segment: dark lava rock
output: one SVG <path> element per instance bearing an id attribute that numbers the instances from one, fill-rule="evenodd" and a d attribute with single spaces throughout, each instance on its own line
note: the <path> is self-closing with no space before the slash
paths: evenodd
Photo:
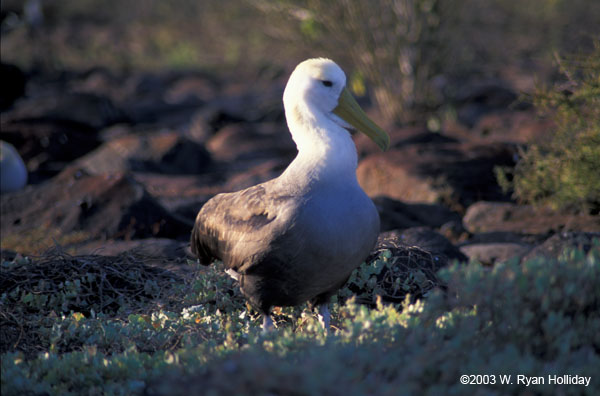
<path id="1" fill-rule="evenodd" d="M 460 223 L 461 218 L 459 214 L 441 205 L 433 204 L 412 204 L 406 203 L 383 196 L 372 198 L 379 213 L 381 222 L 381 231 L 388 231 L 396 229 L 403 229 L 413 227 L 426 226 L 434 228 L 438 228 L 450 222 L 455 222 Z"/>
<path id="2" fill-rule="evenodd" d="M 496 112 L 485 115 L 480 118 L 474 128 L 468 131 L 470 139 L 477 138 L 485 142 L 508 142 L 516 144 L 526 144 L 544 139 L 548 130 L 554 128 L 553 120 L 537 116 L 535 110 L 525 111 L 504 110 L 506 111 Z"/>
<path id="3" fill-rule="evenodd" d="M 250 167 L 246 170 L 236 172 L 230 176 L 224 186 L 224 191 L 230 192 L 233 191 L 238 191 L 249 187 L 275 178 L 282 174 L 291 161 L 275 159 L 266 161 Z"/>
<path id="4" fill-rule="evenodd" d="M 149 124 L 172 128 L 179 128 L 189 123 L 193 116 L 204 103 L 197 100 L 181 103 L 168 103 L 160 98 L 155 100 L 139 101 L 131 100 L 122 104 L 123 111 L 126 115 L 128 121 L 133 124 Z"/>
<path id="5" fill-rule="evenodd" d="M 24 159 L 30 174 L 30 183 L 36 183 L 46 180 L 64 169 L 65 165 L 90 151 L 99 145 L 98 130 L 123 120 L 123 115 L 110 98 L 92 93 L 68 91 L 68 83 L 61 80 L 61 83 L 37 82 L 31 90 L 33 94 L 21 100 L 9 111 L 2 113 L 1 126 L 1 137 L 15 146 Z"/>
<path id="6" fill-rule="evenodd" d="M 468 231 L 475 233 L 498 232 L 511 232 L 525 234 L 549 234 L 561 231 L 575 231 L 600 232 L 600 216 L 581 213 L 573 213 L 557 211 L 546 208 L 538 208 L 528 205 L 521 205 L 505 202 L 495 202 L 479 201 L 468 207 L 463 222 Z"/>
<path id="7" fill-rule="evenodd" d="M 67 164 L 96 148 L 100 143 L 96 130 L 90 126 L 63 120 L 44 120 L 36 119 L 5 122 L 3 118 L 0 135 L 3 140 L 13 144 L 22 157 L 29 172 L 29 182 L 35 184 L 48 179 L 63 170 Z"/>
<path id="8" fill-rule="evenodd" d="M 213 97 L 216 89 L 216 83 L 202 73 L 173 71 L 152 74 L 146 73 L 136 73 L 125 76 L 113 76 L 103 71 L 88 74 L 85 79 L 70 83 L 70 88 L 85 92 L 100 92 L 112 98 L 121 110 L 125 120 L 134 125 L 149 124 L 181 129 L 185 127 L 196 112 L 205 105 L 207 101 Z"/>
<path id="9" fill-rule="evenodd" d="M 490 232 L 487 232 L 472 234 L 464 244 L 469 244 L 506 243 L 516 243 L 536 245 L 544 241 L 547 237 L 546 235 L 522 234 L 516 232 L 504 231 L 494 231 Z"/>
<path id="10" fill-rule="evenodd" d="M 548 237 L 544 234 L 540 235 L 532 234 L 521 234 L 516 232 L 504 231 L 493 231 L 474 234 L 458 245 L 460 249 L 470 260 L 475 260 L 485 265 L 490 265 L 516 258 L 521 258 Z"/>
<path id="11" fill-rule="evenodd" d="M 219 87 L 213 79 L 203 74 L 187 72 L 174 79 L 173 80 L 165 91 L 164 98 L 167 103 L 182 103 L 191 102 L 195 100 L 199 100 L 203 102 L 209 102 L 217 94 Z"/>
<path id="12" fill-rule="evenodd" d="M 459 210 L 481 198 L 499 200 L 508 198 L 498 186 L 494 172 L 494 167 L 513 165 L 514 146 L 500 143 L 482 145 L 463 143 L 448 143 L 446 144 L 410 145 L 383 153 L 369 156 L 360 162 L 357 171 L 358 181 L 369 196 L 385 195 L 391 198 L 409 202 L 445 203 L 452 208 Z"/>
<path id="13" fill-rule="evenodd" d="M 528 260 L 535 257 L 557 258 L 566 248 L 576 248 L 588 252 L 592 249 L 600 250 L 600 232 L 562 232 L 554 235 L 549 238 L 543 243 L 532 250 L 525 256 L 523 257 L 522 261 Z"/>
<path id="14" fill-rule="evenodd" d="M 493 111 L 507 109 L 517 99 L 517 95 L 505 82 L 498 80 L 487 80 L 483 81 L 476 81 L 471 83 L 463 84 L 454 96 L 454 100 L 457 104 L 459 121 L 463 123 L 469 127 L 473 127 L 482 116 Z"/>
<path id="15" fill-rule="evenodd" d="M 466 255 L 470 260 L 474 260 L 489 266 L 515 258 L 521 258 L 532 249 L 532 245 L 514 242 L 493 242 L 489 243 L 471 243 L 460 246 L 460 251 Z"/>
<path id="16" fill-rule="evenodd" d="M 56 87 L 56 82 L 46 80 L 42 77 L 41 81 L 36 81 L 37 88 L 44 90 L 49 88 L 63 91 L 87 93 L 108 97 L 117 105 L 123 99 L 128 96 L 127 83 L 132 77 L 126 74 L 115 73 L 115 71 L 103 66 L 96 66 L 89 69 L 78 72 L 63 73 L 62 84 Z"/>
<path id="17" fill-rule="evenodd" d="M 186 138 L 175 132 L 157 132 L 159 133 L 136 134 L 127 135 L 113 139 L 81 158 L 73 164 L 73 167 L 82 169 L 91 174 L 96 174 L 131 171 L 142 172 L 153 172 L 167 174 L 196 174 L 205 172 L 211 161 L 209 153 L 205 150 L 203 146 Z"/>
<path id="18" fill-rule="evenodd" d="M 175 214 L 189 221 L 193 222 L 199 210 L 210 198 L 219 193 L 228 191 L 222 185 L 222 180 L 214 179 L 219 175 L 213 174 L 205 174 L 196 176 L 176 175 L 164 175 L 152 173 L 134 173 L 134 178 L 142 184 L 151 196 L 170 212 Z"/>
<path id="19" fill-rule="evenodd" d="M 249 90 L 246 82 L 241 85 L 232 84 L 226 88 L 222 95 L 216 98 L 212 101 L 211 105 L 221 110 L 224 116 L 250 122 L 281 121 L 285 120 L 282 100 L 284 89 L 284 84 L 280 81 L 274 81 L 270 80 L 265 82 L 256 82 Z"/>
<path id="20" fill-rule="evenodd" d="M 2 88 L 0 91 L 0 110 L 6 110 L 19 98 L 25 94 L 26 76 L 17 66 L 0 62 L 0 72 L 2 84 Z"/>
<path id="21" fill-rule="evenodd" d="M 155 73 L 139 73 L 134 75 L 129 79 L 126 91 L 128 96 L 133 99 L 143 99 L 141 100 L 161 98 L 170 103 L 183 103 L 191 100 L 210 101 L 220 89 L 219 83 L 210 75 L 199 71 L 173 70 L 163 72 Z"/>
<path id="22" fill-rule="evenodd" d="M 202 109 L 194 113 L 190 118 L 186 124 L 180 128 L 186 137 L 200 144 L 205 144 L 208 139 L 213 135 L 213 129 L 210 124 L 209 121 L 211 115 L 210 110 Z"/>
<path id="23" fill-rule="evenodd" d="M 246 160 L 281 158 L 293 159 L 297 152 L 296 146 L 292 139 L 290 134 L 286 127 L 277 123 L 259 123 L 255 124 L 245 123 L 239 123 L 235 124 L 231 124 L 223 128 L 207 141 L 207 148 L 216 160 L 227 162 L 234 162 Z"/>
<path id="24" fill-rule="evenodd" d="M 141 185 L 128 176 L 122 174 L 102 175 L 69 174 L 65 172 L 58 177 L 38 186 L 30 186 L 20 192 L 2 195 L 1 201 L 1 221 L 2 243 L 4 247 L 24 253 L 38 252 L 52 244 L 53 239 L 60 244 L 68 245 L 72 243 L 100 239 L 126 239 L 153 237 L 179 238 L 188 239 L 192 223 L 173 216 L 150 196 Z"/>
<path id="25" fill-rule="evenodd" d="M 435 134 L 428 132 L 426 128 L 419 126 L 408 126 L 398 127 L 394 125 L 389 125 L 377 120 L 377 116 L 372 119 L 389 134 L 390 140 L 390 149 L 399 148 L 411 143 L 434 143 L 438 140 L 436 135 L 441 136 L 440 134 Z M 372 140 L 363 133 L 356 131 L 353 135 L 353 139 L 357 148 L 357 153 L 361 159 L 373 154 L 380 154 L 381 150 Z"/>
<path id="26" fill-rule="evenodd" d="M 20 101 L 17 106 L 6 115 L 7 121 L 59 121 L 87 126 L 95 130 L 99 130 L 107 126 L 124 120 L 124 116 L 120 110 L 116 108 L 111 99 L 96 94 L 79 92 L 46 92 L 46 93 Z"/>

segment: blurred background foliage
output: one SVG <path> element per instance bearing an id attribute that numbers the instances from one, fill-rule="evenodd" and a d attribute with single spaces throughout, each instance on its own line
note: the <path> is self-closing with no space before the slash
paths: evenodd
<path id="1" fill-rule="evenodd" d="M 545 79 L 551 76 L 552 53 L 589 51 L 594 37 L 600 33 L 600 2 L 584 0 L 492 0 L 484 2 L 473 0 L 379 0 L 371 1 L 277 0 L 225 0 L 221 1 L 163 0 L 120 1 L 116 0 L 4 0 L 2 4 L 2 60 L 29 68 L 34 65 L 56 68 L 86 68 L 102 66 L 121 70 L 140 69 L 191 68 L 219 72 L 235 71 L 245 75 L 280 68 L 288 70 L 304 58 L 318 56 L 334 58 L 349 74 L 356 94 L 370 94 L 387 120 L 408 120 L 418 108 L 432 109 L 442 105 L 443 95 L 473 76 L 494 76 L 514 80 L 518 89 L 530 88 L 531 80 L 519 81 L 524 71 L 530 76 L 536 74 Z"/>
<path id="2" fill-rule="evenodd" d="M 497 169 L 498 179 L 504 190 L 514 190 L 515 198 L 525 202 L 542 203 L 557 208 L 572 208 L 583 209 L 595 213 L 600 213 L 600 40 L 590 55 L 582 56 L 570 56 L 563 59 L 557 58 L 559 69 L 563 76 L 563 80 L 549 86 L 540 85 L 529 98 L 535 105 L 541 115 L 550 117 L 556 126 L 547 133 L 547 139 L 532 144 L 526 149 L 521 149 L 520 158 L 514 169 Z"/>
<path id="3" fill-rule="evenodd" d="M 163 70 L 202 70 L 224 80 L 244 83 L 286 76 L 302 59 L 320 56 L 332 58 L 346 70 L 352 90 L 365 101 L 374 100 L 378 113 L 376 119 L 386 127 L 401 124 L 426 124 L 431 131 L 439 132 L 444 120 L 457 118 L 453 102 L 468 83 L 489 79 L 505 82 L 513 89 L 522 93 L 526 107 L 532 103 L 540 109 L 539 115 L 553 120 L 557 128 L 548 131 L 548 140 L 521 150 L 519 163 L 515 169 L 497 170 L 500 183 L 520 201 L 547 204 L 557 207 L 576 207 L 597 212 L 600 205 L 598 162 L 599 121 L 598 116 L 598 43 L 600 39 L 600 1 L 578 0 L 444 0 L 383 0 L 363 1 L 341 0 L 233 0 L 211 1 L 183 0 L 3 0 L 1 61 L 16 64 L 26 70 L 87 70 L 100 67 L 117 72 L 153 72 Z M 572 95 L 563 95 L 565 83 Z"/>

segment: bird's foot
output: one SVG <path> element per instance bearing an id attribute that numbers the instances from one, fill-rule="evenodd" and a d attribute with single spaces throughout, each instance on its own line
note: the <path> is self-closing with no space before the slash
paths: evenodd
<path id="1" fill-rule="evenodd" d="M 239 282 L 240 276 L 240 274 L 234 270 L 232 269 L 228 269 L 224 271 L 233 279 Z"/>
<path id="2" fill-rule="evenodd" d="M 273 330 L 274 329 L 274 325 L 273 321 L 270 316 L 271 315 L 265 314 L 263 314 L 262 333 L 265 334 Z"/>
<path id="3" fill-rule="evenodd" d="M 319 322 L 327 334 L 329 332 L 330 324 L 330 312 L 327 304 L 323 304 L 319 306 L 318 313 L 318 318 Z"/>

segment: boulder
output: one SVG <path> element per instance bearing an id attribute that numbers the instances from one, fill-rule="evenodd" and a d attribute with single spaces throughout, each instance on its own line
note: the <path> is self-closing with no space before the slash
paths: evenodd
<path id="1" fill-rule="evenodd" d="M 506 109 L 517 100 L 517 95 L 511 87 L 506 82 L 496 79 L 488 79 L 463 83 L 452 96 L 458 110 L 457 115 L 460 122 L 466 125 L 470 128 L 474 126 L 481 117 L 492 112 Z"/>
<path id="2" fill-rule="evenodd" d="M 372 199 L 380 215 L 381 231 L 387 231 L 395 229 L 403 229 L 413 227 L 425 226 L 433 228 L 438 228 L 450 222 L 460 223 L 461 219 L 460 215 L 441 205 L 436 204 L 414 203 L 406 203 L 383 196 L 379 196 Z"/>
<path id="3" fill-rule="evenodd" d="M 207 140 L 212 136 L 214 132 L 209 121 L 215 114 L 210 112 L 210 109 L 200 109 L 192 115 L 187 123 L 181 127 L 181 130 L 186 137 L 195 142 L 205 145 Z"/>
<path id="4" fill-rule="evenodd" d="M 596 232 L 600 231 L 600 217 L 583 213 L 574 213 L 558 211 L 543 207 L 539 208 L 528 205 L 521 205 L 505 202 L 494 202 L 480 201 L 469 206 L 463 219 L 466 229 L 472 233 L 499 232 L 511 232 L 525 234 L 548 234 L 563 231 L 579 231 Z"/>
<path id="5" fill-rule="evenodd" d="M 218 181 L 214 179 L 218 175 L 212 174 L 205 174 L 196 176 L 178 175 L 164 175 L 152 173 L 134 173 L 135 180 L 141 183 L 152 197 L 170 212 L 188 221 L 193 222 L 198 212 L 205 202 L 216 194 L 227 191 L 222 184 L 222 180 Z"/>
<path id="6" fill-rule="evenodd" d="M 1 229 L 2 246 L 23 253 L 37 253 L 56 243 L 66 246 L 91 240 L 112 238 L 125 240 L 148 237 L 188 238 L 192 223 L 171 214 L 146 192 L 142 185 L 125 174 L 101 175 L 87 175 L 81 172 L 66 173 L 38 186 L 29 186 L 18 192 L 1 195 Z"/>
<path id="7" fill-rule="evenodd" d="M 114 104 L 110 98 L 96 94 L 83 92 L 56 92 L 52 90 L 47 90 L 40 94 L 22 100 L 3 118 L 3 122 L 25 121 L 30 122 L 36 121 L 40 122 L 55 121 L 71 124 L 86 126 L 96 131 L 113 124 L 125 120 L 124 115 Z"/>
<path id="8" fill-rule="evenodd" d="M 566 248 L 576 248 L 588 252 L 592 249 L 600 250 L 600 232 L 561 232 L 552 236 L 542 243 L 531 250 L 528 254 L 523 257 L 523 261 L 536 257 L 557 258 Z"/>
<path id="9" fill-rule="evenodd" d="M 91 174 L 97 174 L 132 171 L 141 172 L 153 172 L 167 174 L 196 174 L 205 172 L 211 161 L 210 156 L 203 146 L 175 132 L 165 131 L 141 134 L 130 134 L 112 139 L 95 150 L 74 162 L 73 167 L 81 169 Z"/>
<path id="10" fill-rule="evenodd" d="M 443 192 L 441 188 L 437 188 L 434 184 L 434 180 L 426 177 L 421 177 L 415 172 L 414 165 L 400 150 L 393 150 L 384 155 L 380 154 L 375 154 L 367 157 L 359 163 L 357 170 L 357 176 L 359 183 L 368 195 L 372 197 L 381 196 L 386 196 L 396 200 L 408 202 L 420 202 L 435 203 L 441 201 Z M 412 157 L 416 156 L 413 152 Z"/>
<path id="11" fill-rule="evenodd" d="M 103 66 L 94 66 L 92 68 L 78 72 L 63 72 L 63 85 L 52 87 L 52 82 L 42 79 L 42 81 L 35 81 L 37 87 L 43 89 L 49 87 L 62 91 L 77 92 L 104 96 L 109 98 L 119 107 L 120 102 L 127 97 L 130 93 L 127 88 L 128 83 L 131 79 L 131 74 L 122 74 L 116 73 L 112 70 Z"/>
<path id="12" fill-rule="evenodd" d="M 490 199 L 507 199 L 496 182 L 494 171 L 495 166 L 513 165 L 513 145 L 499 143 L 484 145 L 465 143 L 441 143 L 424 145 L 412 144 L 379 154 L 369 156 L 360 162 L 357 171 L 359 183 L 370 196 L 384 195 L 391 198 L 408 202 L 445 203 L 452 208 L 459 210 L 481 198 Z"/>
<path id="13" fill-rule="evenodd" d="M 469 131 L 470 139 L 477 139 L 483 142 L 507 142 L 517 144 L 526 144 L 537 141 L 544 138 L 548 130 L 554 127 L 552 120 L 540 118 L 534 111 L 522 111 L 506 110 L 485 115 L 480 118 L 472 130 Z"/>
<path id="14" fill-rule="evenodd" d="M 297 150 L 289 132 L 283 125 L 276 123 L 262 123 L 256 124 L 244 123 L 228 124 L 217 132 L 206 143 L 208 149 L 216 160 L 224 162 L 235 162 L 260 159 L 263 160 L 269 160 L 275 158 L 285 158 L 291 160 L 295 157 Z"/>
<path id="15" fill-rule="evenodd" d="M 178 103 L 168 103 L 161 98 L 137 101 L 129 99 L 122 104 L 123 111 L 130 123 L 141 125 L 152 125 L 167 128 L 181 128 L 187 125 L 204 103 L 194 100 L 188 102 Z"/>
<path id="16" fill-rule="evenodd" d="M 238 191 L 257 184 L 270 180 L 279 176 L 287 167 L 290 161 L 277 159 L 272 159 L 250 167 L 246 170 L 236 172 L 230 176 L 224 186 L 223 191 L 231 192 L 232 191 Z"/>
<path id="17" fill-rule="evenodd" d="M 210 105 L 218 109 L 227 117 L 248 122 L 282 121 L 285 119 L 284 115 L 282 99 L 285 85 L 284 81 L 274 81 L 268 78 L 268 81 L 257 81 L 249 88 L 246 81 L 241 84 L 233 83 L 229 84 L 221 91 L 221 95 L 213 99 Z"/>
<path id="18" fill-rule="evenodd" d="M 470 235 L 469 239 L 463 243 L 466 244 L 476 244 L 499 243 L 513 243 L 535 245 L 539 244 L 544 241 L 547 237 L 546 235 L 522 234 L 515 232 L 491 231 L 493 232 L 484 232 Z"/>
<path id="19" fill-rule="evenodd" d="M 186 128 L 190 121 L 198 111 L 207 106 L 207 101 L 212 99 L 212 93 L 216 88 L 216 83 L 199 73 L 191 72 L 176 72 L 171 71 L 163 73 L 140 73 L 130 76 L 124 83 L 119 94 L 119 105 L 130 122 L 135 125 L 151 125 L 182 130 Z"/>
<path id="20" fill-rule="evenodd" d="M 219 90 L 218 84 L 211 78 L 203 74 L 196 72 L 187 72 L 173 79 L 173 81 L 169 83 L 164 92 L 164 98 L 167 103 L 183 103 L 198 100 L 202 102 L 209 102 L 216 96 Z"/>
<path id="21" fill-rule="evenodd" d="M 390 149 L 400 148 L 408 145 L 415 144 L 423 145 L 441 143 L 456 142 L 456 140 L 441 134 L 429 132 L 427 129 L 421 126 L 404 126 L 400 127 L 389 123 L 384 124 L 382 119 L 380 122 L 374 112 L 373 120 L 388 133 L 390 140 Z M 357 148 L 357 153 L 361 159 L 373 154 L 377 154 L 381 153 L 381 149 L 368 137 L 364 133 L 358 132 L 353 132 L 353 139 Z"/>
<path id="22" fill-rule="evenodd" d="M 532 249 L 532 245 L 510 242 L 502 242 L 498 243 L 477 243 L 467 244 L 460 247 L 460 251 L 470 259 L 468 260 L 477 261 L 484 265 L 492 265 L 512 259 L 519 259 L 528 253 Z"/>
<path id="23" fill-rule="evenodd" d="M 0 127 L 2 139 L 12 144 L 21 155 L 29 172 L 29 181 L 34 184 L 47 180 L 60 172 L 72 161 L 84 155 L 99 146 L 101 142 L 95 129 L 87 125 L 78 124 L 62 120 L 19 120 L 5 121 L 4 117 Z"/>

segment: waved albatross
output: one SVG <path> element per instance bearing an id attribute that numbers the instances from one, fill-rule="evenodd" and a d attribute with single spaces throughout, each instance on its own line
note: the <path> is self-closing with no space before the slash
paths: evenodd
<path id="1" fill-rule="evenodd" d="M 375 206 L 359 185 L 356 178 L 357 152 L 348 129 L 354 128 L 366 134 L 384 151 L 389 147 L 389 136 L 367 117 L 346 88 L 346 76 L 339 66 L 331 60 L 321 58 L 306 60 L 298 65 L 291 75 L 284 92 L 283 99 L 287 123 L 298 150 L 296 158 L 279 177 L 238 192 L 219 194 L 208 201 L 198 213 L 191 237 L 191 248 L 202 264 L 207 265 L 215 259 L 222 260 L 229 274 L 239 281 L 242 294 L 263 316 L 263 331 L 274 327 L 269 313 L 273 306 L 292 306 L 307 302 L 319 306 L 319 319 L 325 330 L 329 328 L 328 302 L 333 294 L 344 285 L 351 273 L 367 257 L 377 240 L 380 222 Z"/>

